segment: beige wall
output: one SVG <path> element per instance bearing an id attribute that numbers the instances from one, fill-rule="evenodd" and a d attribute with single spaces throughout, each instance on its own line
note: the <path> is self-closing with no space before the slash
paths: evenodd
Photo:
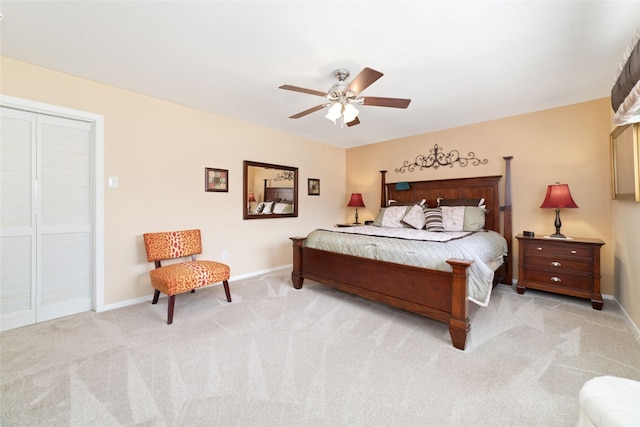
<path id="1" fill-rule="evenodd" d="M 613 228 L 615 279 L 615 296 L 636 326 L 640 329 L 640 204 L 632 201 L 613 201 Z"/>
<path id="2" fill-rule="evenodd" d="M 143 232 L 200 227 L 203 235 L 203 257 L 220 260 L 221 252 L 228 251 L 232 278 L 291 264 L 291 236 L 304 235 L 315 228 L 342 221 L 345 213 L 345 150 L 258 126 L 149 97 L 1 57 L 1 94 L 104 115 L 105 120 L 104 169 L 106 186 L 108 176 L 118 176 L 118 189 L 105 188 L 105 305 L 115 304 L 152 294 L 147 272 L 153 266 L 146 261 L 142 239 Z M 242 165 L 243 159 L 299 167 L 299 218 L 242 220 L 242 211 L 246 205 L 242 199 Z M 204 167 L 229 169 L 229 193 L 204 192 Z M 307 181 L 309 177 L 321 179 L 321 196 L 307 196 Z"/>
<path id="3" fill-rule="evenodd" d="M 526 229 L 542 235 L 554 232 L 555 211 L 551 209 L 540 209 L 548 185 L 557 181 L 568 184 L 579 209 L 564 209 L 561 213 L 563 235 L 599 238 L 607 243 L 602 249 L 602 292 L 613 296 L 613 250 L 608 137 L 610 128 L 609 115 L 610 107 L 607 98 L 595 101 L 482 123 L 355 148 L 347 150 L 347 192 L 361 191 L 368 208 L 361 210 L 363 219 L 373 219 L 379 207 L 380 170 L 387 170 L 387 182 L 495 175 L 504 175 L 504 156 L 512 156 L 512 198 L 514 235 Z M 487 164 L 433 168 L 403 173 L 394 172 L 406 161 L 413 162 L 418 155 L 428 155 L 435 143 L 447 152 L 457 150 L 463 158 L 471 151 L 479 158 L 488 160 Z M 514 238 L 513 246 L 517 256 L 517 243 Z M 517 278 L 517 268 L 513 269 Z"/>

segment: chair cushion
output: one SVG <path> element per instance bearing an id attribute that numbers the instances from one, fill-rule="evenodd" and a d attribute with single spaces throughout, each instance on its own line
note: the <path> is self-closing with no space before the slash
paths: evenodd
<path id="1" fill-rule="evenodd" d="M 593 378 L 585 383 L 581 389 L 579 395 L 581 412 L 579 425 L 593 425 L 601 427 L 640 426 L 640 382 L 629 379 L 610 376 L 603 376 Z"/>
<path id="2" fill-rule="evenodd" d="M 228 265 L 212 261 L 191 261 L 163 266 L 150 271 L 151 283 L 154 288 L 170 296 L 189 291 L 196 288 L 223 281 L 228 280 L 230 276 L 230 269 Z"/>

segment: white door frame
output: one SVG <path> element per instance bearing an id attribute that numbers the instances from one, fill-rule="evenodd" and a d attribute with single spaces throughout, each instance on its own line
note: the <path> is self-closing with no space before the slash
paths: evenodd
<path id="1" fill-rule="evenodd" d="M 93 221 L 94 227 L 93 254 L 94 269 L 93 276 L 93 309 L 98 312 L 104 311 L 104 116 L 96 114 L 14 97 L 0 94 L 0 106 L 36 113 L 73 119 L 93 123 L 95 131 L 93 135 L 94 139 L 93 174 Z"/>

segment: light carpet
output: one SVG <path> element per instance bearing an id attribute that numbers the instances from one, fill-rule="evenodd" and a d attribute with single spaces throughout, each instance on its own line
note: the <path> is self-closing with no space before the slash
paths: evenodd
<path id="1" fill-rule="evenodd" d="M 227 303 L 221 286 L 209 287 L 177 297 L 173 326 L 166 325 L 166 297 L 156 305 L 146 303 L 101 313 L 89 312 L 0 333 L 1 412 L 0 423 L 4 426 L 476 426 L 574 426 L 579 412 L 578 392 L 586 380 L 599 375 L 614 375 L 640 380 L 640 339 L 615 302 L 606 300 L 603 311 L 592 310 L 588 301 L 528 290 L 524 296 L 503 285 L 496 288 L 488 307 L 471 306 L 471 331 L 465 352 L 452 348 L 447 325 L 307 281 L 302 290 L 293 290 L 287 270 L 230 284 L 234 303 Z"/>

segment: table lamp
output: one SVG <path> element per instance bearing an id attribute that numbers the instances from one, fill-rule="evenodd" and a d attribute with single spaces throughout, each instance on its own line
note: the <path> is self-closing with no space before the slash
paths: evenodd
<path id="1" fill-rule="evenodd" d="M 365 207 L 362 197 L 362 193 L 352 193 L 349 202 L 347 206 L 350 207 L 354 207 L 356 208 L 355 215 L 355 220 L 354 224 L 360 224 L 358 221 L 358 208 L 361 207 Z"/>
<path id="2" fill-rule="evenodd" d="M 556 184 L 548 185 L 547 193 L 543 202 L 540 208 L 551 208 L 555 209 L 556 214 L 554 226 L 555 225 L 556 232 L 548 237 L 552 238 L 566 238 L 566 236 L 560 233 L 561 226 L 560 211 L 561 208 L 579 208 L 573 199 L 569 189 L 568 184 L 560 184 L 558 181 Z"/>

